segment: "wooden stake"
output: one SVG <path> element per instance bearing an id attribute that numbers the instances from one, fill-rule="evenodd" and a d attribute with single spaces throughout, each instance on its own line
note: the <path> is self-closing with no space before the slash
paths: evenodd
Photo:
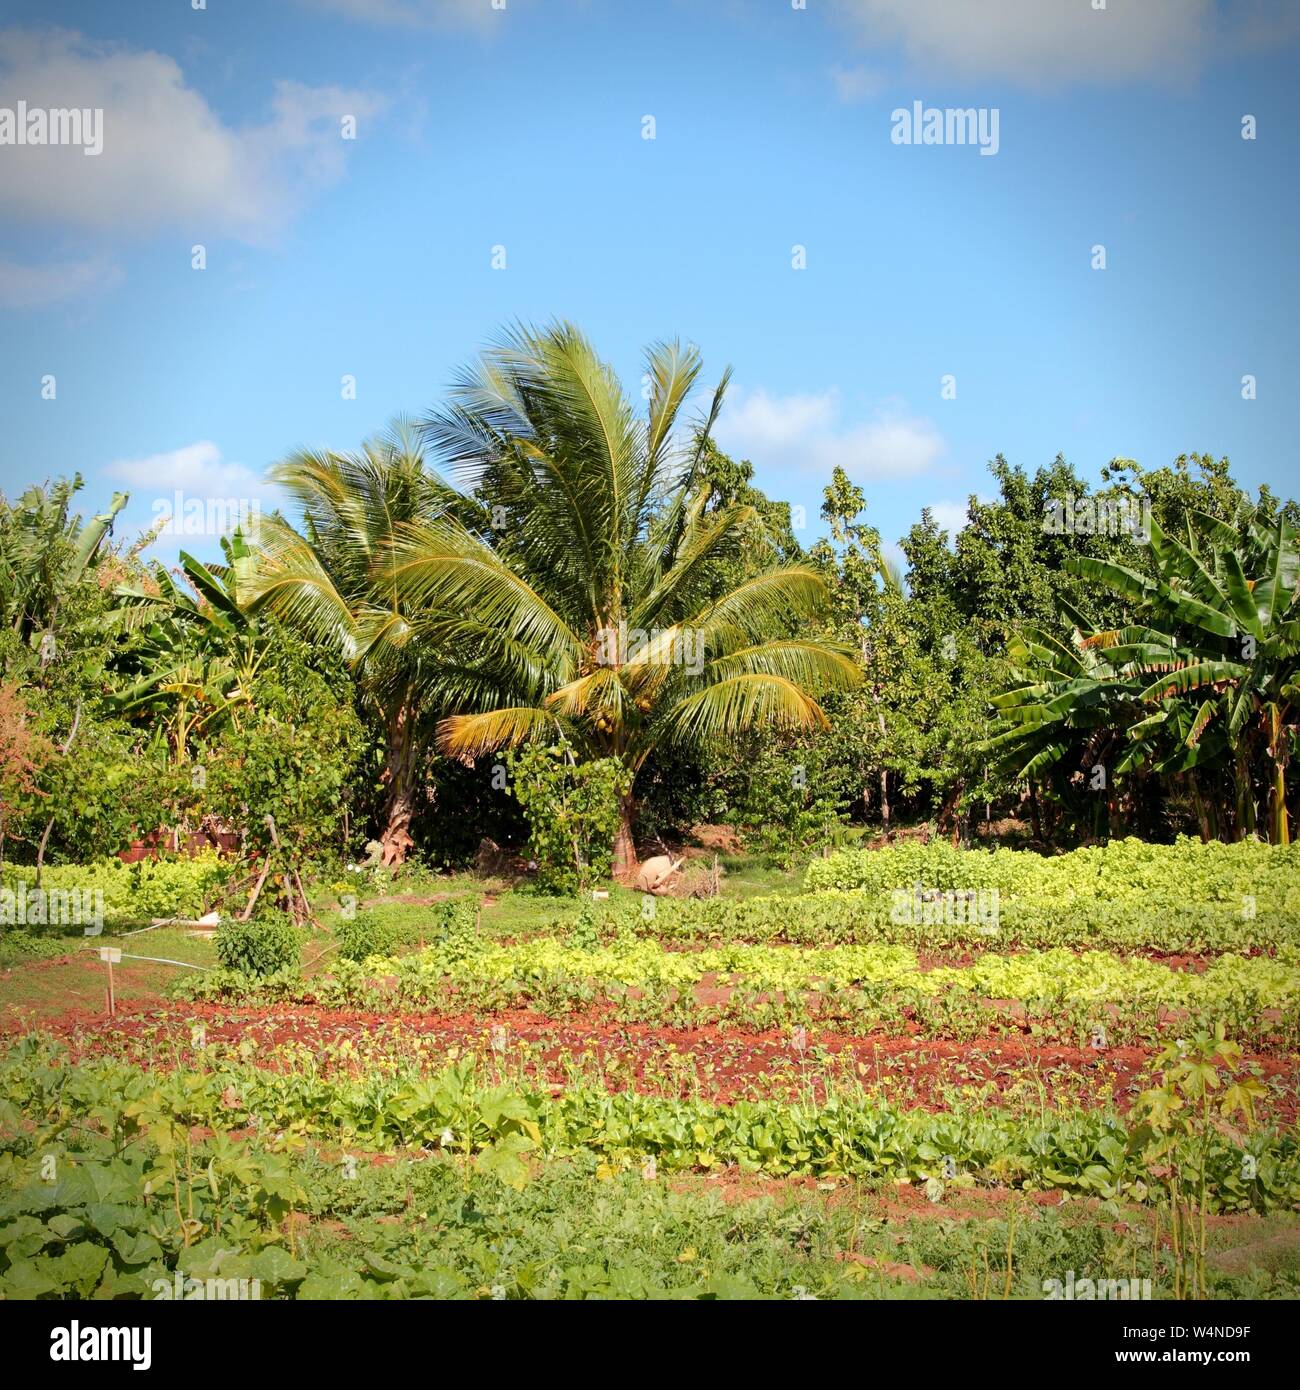
<path id="1" fill-rule="evenodd" d="M 269 855 L 266 861 L 243 911 L 237 915 L 237 920 L 248 922 L 270 870 Z"/>
<path id="2" fill-rule="evenodd" d="M 304 918 L 311 924 L 314 929 L 318 926 L 302 882 L 299 870 L 296 866 L 293 871 L 294 877 L 303 906 Z"/>
<path id="3" fill-rule="evenodd" d="M 242 913 L 238 914 L 237 920 L 248 921 L 271 869 L 272 861 L 272 855 L 268 852 L 265 858 L 263 868 L 255 886 Z M 273 847 L 278 853 L 280 846 L 273 816 L 268 813 L 264 820 L 270 831 Z"/>

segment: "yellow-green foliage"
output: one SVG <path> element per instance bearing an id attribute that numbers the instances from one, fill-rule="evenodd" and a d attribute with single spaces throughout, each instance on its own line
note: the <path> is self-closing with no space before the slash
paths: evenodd
<path id="1" fill-rule="evenodd" d="M 212 902 L 232 869 L 212 851 L 193 856 L 142 860 L 129 865 L 116 858 L 106 858 L 82 865 L 72 864 L 43 867 L 41 879 L 42 890 L 87 894 L 102 893 L 105 925 L 126 924 L 159 917 L 199 915 Z M 5 865 L 2 884 L 13 891 L 24 881 L 29 895 L 35 887 L 35 869 L 29 866 Z"/>
<path id="2" fill-rule="evenodd" d="M 1177 970 L 1158 962 L 1092 950 L 1079 955 L 1064 949 L 983 955 L 970 966 L 922 970 L 913 951 L 900 945 L 839 946 L 827 949 L 741 945 L 674 952 L 649 939 L 586 950 L 546 938 L 507 945 L 491 945 L 451 960 L 436 949 L 371 966 L 395 975 L 412 994 L 445 978 L 470 983 L 519 982 L 523 989 L 559 976 L 629 987 L 689 987 L 709 976 L 759 990 L 806 991 L 834 987 L 887 985 L 933 997 L 951 989 L 987 997 L 1032 1001 L 1145 1001 L 1171 1007 L 1200 1008 L 1248 991 L 1264 1007 L 1294 1008 L 1300 993 L 1300 951 L 1285 947 L 1276 958 L 1224 955 L 1203 973 Z"/>
<path id="3" fill-rule="evenodd" d="M 1220 904 L 1241 908 L 1245 899 L 1253 899 L 1254 910 L 1278 909 L 1300 916 L 1300 844 L 1280 848 L 1251 840 L 1230 844 L 1182 838 L 1164 847 L 1129 838 L 1050 857 L 1005 848 L 960 850 L 942 841 L 903 844 L 879 850 L 844 850 L 810 864 L 805 875 L 806 890 L 849 889 L 885 894 L 919 884 L 925 889 L 994 889 L 1011 898 L 1050 900 L 1059 904 L 1081 899 L 1119 900 L 1140 908 L 1158 900 L 1181 905 Z"/>

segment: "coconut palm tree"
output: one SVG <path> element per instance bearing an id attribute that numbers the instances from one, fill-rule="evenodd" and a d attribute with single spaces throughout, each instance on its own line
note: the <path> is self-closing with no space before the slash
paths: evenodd
<path id="1" fill-rule="evenodd" d="M 278 515 L 262 519 L 252 551 L 236 563 L 238 599 L 246 611 L 271 613 L 308 639 L 336 650 L 351 664 L 364 701 L 376 712 L 386 732 L 385 798 L 381 814 L 380 840 L 385 864 L 401 864 L 412 844 L 411 825 L 416 808 L 420 763 L 432 742 L 435 717 L 443 711 L 433 694 L 435 687 L 454 690 L 456 667 L 430 641 L 412 642 L 407 602 L 381 567 L 398 527 L 415 525 L 441 515 L 451 494 L 425 466 L 422 447 L 415 432 L 399 420 L 387 435 L 367 443 L 358 454 L 299 451 L 271 469 L 270 478 L 298 501 L 303 515 L 301 532 Z"/>
<path id="2" fill-rule="evenodd" d="M 561 738 L 579 758 L 615 757 L 634 775 L 657 744 L 724 739 L 763 725 L 796 729 L 826 726 L 817 693 L 856 684 L 860 671 L 851 651 L 824 640 L 816 626 L 829 605 L 824 581 L 811 567 L 778 564 L 770 553 L 740 581 L 719 583 L 743 548 L 764 543 L 753 507 L 714 506 L 700 478 L 702 457 L 724 396 L 726 375 L 696 429 L 684 428 L 683 409 L 702 371 L 699 353 L 670 342 L 649 349 L 643 379 L 648 408 L 639 416 L 613 372 L 576 328 L 560 322 L 539 331 L 521 327 L 506 334 L 456 381 L 449 404 L 426 420 L 426 437 L 463 490 L 461 504 L 432 520 L 399 525 L 385 575 L 411 624 L 412 645 L 461 654 L 453 690 L 441 689 L 449 712 L 438 730 L 442 751 L 465 760 L 534 738 Z M 615 851 L 615 871 L 626 875 L 635 865 L 632 794 L 623 800 Z"/>

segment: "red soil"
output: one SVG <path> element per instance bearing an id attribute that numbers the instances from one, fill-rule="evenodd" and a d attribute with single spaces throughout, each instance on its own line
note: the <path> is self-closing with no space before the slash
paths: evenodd
<path id="1" fill-rule="evenodd" d="M 75 1055 L 117 1054 L 125 1048 L 148 1059 L 156 1043 L 158 1065 L 168 1065 L 175 1047 L 188 1059 L 192 1024 L 204 1023 L 208 1044 L 255 1043 L 254 1060 L 273 1067 L 292 1065 L 272 1050 L 291 1042 L 322 1052 L 349 1039 L 359 1050 L 351 1064 L 332 1055 L 322 1058 L 325 1066 L 373 1066 L 376 1058 L 418 1058 L 424 1067 L 438 1066 L 449 1049 L 493 1059 L 492 1029 L 503 1028 L 508 1056 L 520 1058 L 519 1044 L 528 1044 L 526 1059 L 535 1080 L 563 1085 L 565 1063 L 583 1059 L 601 1071 L 608 1088 L 702 1095 L 719 1104 L 763 1096 L 825 1095 L 828 1081 L 852 1080 L 904 1105 L 943 1111 L 972 1088 L 992 1087 L 994 1101 L 1004 1097 L 1023 1106 L 1113 1103 L 1123 1111 L 1150 1082 L 1154 1051 L 1130 1046 L 1098 1051 L 1043 1043 L 1026 1036 L 992 1036 L 963 1042 L 880 1035 L 857 1037 L 809 1028 L 803 1052 L 786 1032 L 747 1033 L 728 1028 L 676 1029 L 646 1024 L 616 1024 L 596 1010 L 555 1020 L 522 1009 L 490 1016 L 386 1015 L 291 1005 L 234 1009 L 214 1004 L 126 1012 L 115 1019 L 70 1012 L 41 1027 L 67 1040 Z M 1279 1124 L 1295 1123 L 1300 1085 L 1300 1058 L 1284 1055 L 1247 1055 L 1270 1088 L 1260 1116 Z"/>

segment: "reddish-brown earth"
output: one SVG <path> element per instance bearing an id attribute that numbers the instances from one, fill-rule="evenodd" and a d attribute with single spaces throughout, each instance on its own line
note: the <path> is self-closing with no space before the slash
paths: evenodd
<path id="1" fill-rule="evenodd" d="M 317 1054 L 321 1067 L 346 1069 L 412 1063 L 431 1070 L 453 1055 L 477 1054 L 494 1063 L 493 1034 L 512 1064 L 522 1062 L 535 1082 L 563 1085 L 576 1063 L 587 1077 L 598 1075 L 611 1088 L 701 1095 L 720 1104 L 761 1096 L 825 1095 L 828 1084 L 851 1083 L 904 1104 L 942 1111 L 958 1100 L 970 1101 L 972 1088 L 1021 1106 L 1112 1103 L 1126 1110 L 1140 1090 L 1150 1085 L 1154 1051 L 1143 1048 L 1079 1049 L 1015 1035 L 951 1041 L 884 1034 L 862 1037 L 809 1028 L 802 1051 L 789 1032 L 744 1032 L 729 1028 L 677 1029 L 647 1024 L 619 1024 L 595 1010 L 557 1020 L 519 1009 L 483 1017 L 405 1014 L 399 1018 L 361 1011 L 336 1011 L 296 1005 L 234 1009 L 216 1004 L 130 1011 L 114 1019 L 72 1012 L 42 1024 L 42 1031 L 65 1039 L 76 1056 L 128 1054 L 153 1065 L 169 1066 L 175 1056 L 191 1061 L 191 1029 L 202 1022 L 208 1045 L 254 1044 L 251 1060 L 273 1068 L 294 1065 L 284 1045 L 297 1044 Z M 1261 1116 L 1286 1125 L 1296 1121 L 1300 1058 L 1260 1054 L 1244 1058 L 1270 1086 Z M 337 1052 L 344 1041 L 357 1049 L 350 1057 Z"/>

